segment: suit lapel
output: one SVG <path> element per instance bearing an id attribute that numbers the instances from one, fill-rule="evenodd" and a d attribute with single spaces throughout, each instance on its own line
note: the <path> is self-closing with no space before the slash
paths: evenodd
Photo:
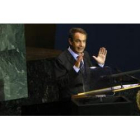
<path id="1" fill-rule="evenodd" d="M 76 60 L 74 58 L 67 49 L 66 54 L 67 58 L 70 64 L 71 63 L 73 65 L 74 65 Z"/>

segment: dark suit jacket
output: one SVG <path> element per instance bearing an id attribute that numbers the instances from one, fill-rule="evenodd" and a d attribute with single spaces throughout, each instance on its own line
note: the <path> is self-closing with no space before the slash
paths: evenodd
<path id="1" fill-rule="evenodd" d="M 83 92 L 83 81 L 84 81 L 82 72 L 80 70 L 77 74 L 73 68 L 74 65 L 76 61 L 73 57 L 68 50 L 66 50 L 57 57 L 55 63 L 55 74 L 60 91 L 60 97 L 61 99 L 71 97 L 71 95 L 76 94 L 82 92 Z M 89 67 L 93 65 L 92 64 L 90 60 L 89 54 L 85 51 L 84 54 L 84 65 L 85 67 Z"/>

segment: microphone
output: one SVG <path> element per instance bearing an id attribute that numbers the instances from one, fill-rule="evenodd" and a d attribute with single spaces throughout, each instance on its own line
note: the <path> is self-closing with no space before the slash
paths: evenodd
<path id="1" fill-rule="evenodd" d="M 140 79 L 139 79 L 134 76 L 127 74 L 124 75 L 130 78 L 138 81 L 139 83 L 140 81 Z M 122 73 L 122 71 L 117 67 L 116 67 L 113 69 L 119 73 Z"/>

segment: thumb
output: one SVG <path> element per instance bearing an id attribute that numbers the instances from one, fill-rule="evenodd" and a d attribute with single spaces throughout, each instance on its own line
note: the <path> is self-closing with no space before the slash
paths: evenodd
<path id="1" fill-rule="evenodd" d="M 97 57 L 95 56 L 91 56 L 96 60 L 97 60 Z"/>

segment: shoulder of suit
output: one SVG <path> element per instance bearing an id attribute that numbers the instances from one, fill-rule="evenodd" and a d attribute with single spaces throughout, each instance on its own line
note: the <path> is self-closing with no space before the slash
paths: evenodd
<path id="1" fill-rule="evenodd" d="M 72 57 L 68 50 L 63 51 L 56 59 L 56 61 L 57 61 L 62 64 L 64 64 L 68 62 L 68 57 Z"/>
<path id="2" fill-rule="evenodd" d="M 68 50 L 63 51 L 57 58 L 57 59 L 63 60 L 66 60 L 66 58 L 71 57 L 72 57 L 72 56 Z M 85 57 L 89 57 L 89 53 L 86 51 L 84 51 L 84 53 Z"/>
<path id="3" fill-rule="evenodd" d="M 58 59 L 63 59 L 67 57 L 68 54 L 69 56 L 69 51 L 67 50 L 63 51 L 58 57 Z"/>

